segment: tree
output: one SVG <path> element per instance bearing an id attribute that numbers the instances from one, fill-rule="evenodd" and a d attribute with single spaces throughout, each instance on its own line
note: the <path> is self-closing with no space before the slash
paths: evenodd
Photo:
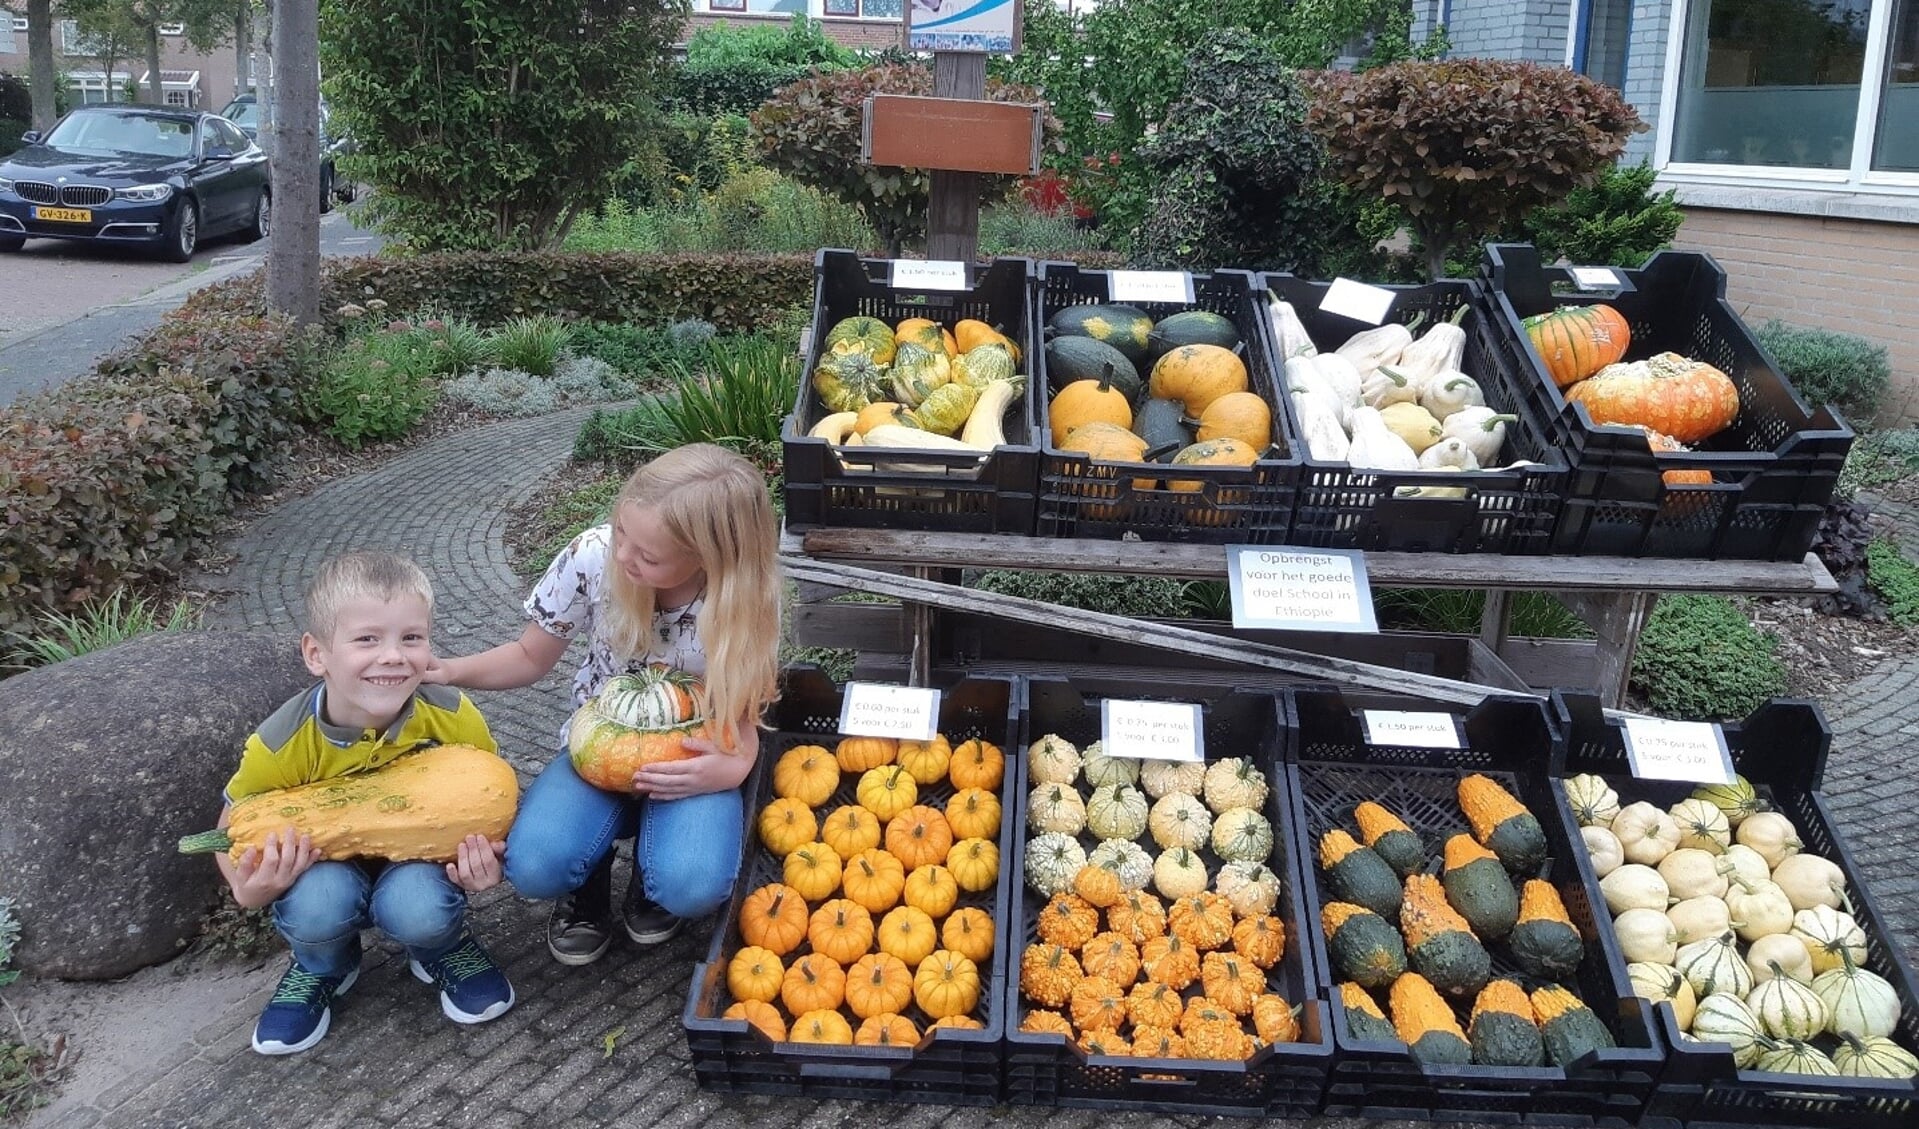
<path id="1" fill-rule="evenodd" d="M 27 11 L 32 114 L 32 127 L 44 133 L 54 125 L 58 115 L 56 107 L 57 62 L 53 46 L 51 0 L 27 0 Z"/>
<path id="2" fill-rule="evenodd" d="M 118 5 L 76 8 L 72 12 L 78 34 L 77 41 L 67 43 L 67 58 L 81 58 L 97 64 L 103 72 L 107 101 L 113 101 L 120 87 L 116 84 L 115 75 L 118 63 L 132 57 L 144 44 L 143 30 L 129 18 L 126 10 Z M 127 81 L 130 86 L 133 80 L 130 76 Z"/>
<path id="3" fill-rule="evenodd" d="M 287 157 L 274 163 L 270 242 L 267 259 L 267 300 L 269 309 L 291 315 L 297 324 L 308 325 L 318 320 L 320 268 L 319 237 L 319 114 L 318 13 L 316 4 L 282 0 L 273 7 L 273 72 L 276 77 L 278 116 L 273 125 L 277 151 Z"/>
<path id="4" fill-rule="evenodd" d="M 605 200 L 615 175 L 658 119 L 656 103 L 686 12 L 686 0 L 453 0 L 401 6 L 376 0 L 325 0 L 323 53 L 331 107 L 359 143 L 353 174 L 378 188 L 367 210 L 383 230 L 419 250 L 495 247 L 544 248 L 559 245 L 577 214 Z"/>

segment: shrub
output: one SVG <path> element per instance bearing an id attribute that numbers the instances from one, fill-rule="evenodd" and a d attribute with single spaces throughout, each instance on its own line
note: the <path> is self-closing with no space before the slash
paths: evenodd
<path id="1" fill-rule="evenodd" d="M 1919 625 L 1919 566 L 1910 561 L 1895 543 L 1883 539 L 1873 541 L 1867 551 L 1867 574 L 1872 588 L 1885 599 L 1887 615 L 1891 621 L 1902 626 Z"/>
<path id="2" fill-rule="evenodd" d="M 766 337 L 711 340 L 698 361 L 683 364 L 675 388 L 615 415 L 596 413 L 584 424 L 574 456 L 625 461 L 697 442 L 720 443 L 755 458 L 777 457 L 782 420 L 798 396 L 800 363 L 795 352 Z"/>
<path id="3" fill-rule="evenodd" d="M 1841 495 L 1850 496 L 1858 489 L 1884 486 L 1901 480 L 1919 471 L 1919 428 L 1908 427 L 1895 430 L 1869 433 L 1858 438 L 1850 450 L 1840 475 L 1838 490 Z"/>
<path id="4" fill-rule="evenodd" d="M 1786 672 L 1776 656 L 1777 637 L 1756 630 L 1741 610 L 1724 597 L 1697 595 L 1664 596 L 1656 606 L 1640 636 L 1633 663 L 1632 679 L 1657 714 L 1687 719 L 1742 718 L 1765 699 L 1785 691 Z"/>
<path id="5" fill-rule="evenodd" d="M 431 407 L 437 393 L 434 369 L 435 353 L 413 334 L 376 334 L 350 339 L 334 357 L 303 400 L 308 418 L 327 434 L 349 449 L 357 450 L 368 442 L 384 442 L 399 438 L 414 427 Z"/>
<path id="6" fill-rule="evenodd" d="M 550 377 L 568 340 L 569 332 L 566 326 L 548 313 L 514 318 L 489 335 L 490 354 L 503 367 L 542 377 Z"/>
<path id="7" fill-rule="evenodd" d="M 1076 259 L 1089 253 L 1100 254 L 1106 252 L 1106 241 L 1100 230 L 1082 227 L 1069 210 L 1048 212 L 1035 207 L 1023 200 L 1010 199 L 982 211 L 979 226 L 979 249 L 982 256 L 1014 255 L 1040 259 Z M 1118 256 L 1109 256 L 1118 264 Z"/>
<path id="8" fill-rule="evenodd" d="M 1795 327 L 1773 318 L 1757 329 L 1759 341 L 1778 361 L 1782 372 L 1809 405 L 1836 404 L 1848 414 L 1866 419 L 1875 413 L 1891 379 L 1887 348 L 1859 336 L 1821 329 Z"/>
<path id="9" fill-rule="evenodd" d="M 1461 589 L 1378 589 L 1375 595 L 1375 607 L 1382 624 L 1404 629 L 1474 635 L 1479 632 L 1485 604 L 1484 591 Z M 1552 596 L 1542 593 L 1515 592 L 1510 608 L 1510 634 L 1520 637 L 1580 639 L 1591 638 L 1593 633 L 1583 620 Z"/>
<path id="10" fill-rule="evenodd" d="M 1644 128 L 1635 111 L 1612 89 L 1565 68 L 1489 59 L 1402 62 L 1356 74 L 1319 72 L 1309 123 L 1325 143 L 1332 168 L 1349 188 L 1390 200 L 1403 209 L 1425 255 L 1430 277 L 1443 277 L 1448 252 L 1457 245 L 1506 228 L 1537 208 L 1563 200 L 1575 189 L 1599 180 L 1624 148 L 1629 135 Z"/>
<path id="11" fill-rule="evenodd" d="M 1169 577 L 994 570 L 980 573 L 972 582 L 973 588 L 1115 615 L 1137 618 L 1177 618 L 1186 615 L 1187 603 L 1183 582 Z"/>
<path id="12" fill-rule="evenodd" d="M 637 392 L 634 382 L 606 362 L 597 358 L 569 354 L 562 359 L 556 369 L 553 381 L 555 388 L 569 404 L 595 403 L 632 398 Z"/>
<path id="13" fill-rule="evenodd" d="M 1562 256 L 1577 264 L 1638 267 L 1648 256 L 1668 246 L 1685 219 L 1672 190 L 1653 192 L 1655 172 L 1647 161 L 1635 165 L 1611 167 L 1597 183 L 1574 189 L 1560 205 L 1537 209 L 1524 218 L 1525 237 L 1539 248 L 1543 261 L 1551 262 Z"/>
<path id="14" fill-rule="evenodd" d="M 767 100 L 777 89 L 816 70 L 844 69 L 856 65 L 858 56 L 826 35 L 821 23 L 797 13 L 785 28 L 759 22 L 738 28 L 725 23 L 700 29 L 687 43 L 685 63 L 674 73 L 672 97 L 678 105 L 701 114 L 748 113 Z"/>
<path id="15" fill-rule="evenodd" d="M 87 605 L 73 613 L 48 612 L 24 630 L 7 632 L 1 637 L 13 642 L 0 664 L 20 670 L 61 662 L 147 634 L 180 632 L 198 625 L 199 612 L 185 601 L 176 602 L 163 616 L 159 606 L 145 597 L 135 597 L 122 588 L 101 602 Z"/>
<path id="16" fill-rule="evenodd" d="M 489 413 L 513 417 L 527 417 L 550 414 L 560 407 L 559 391 L 551 380 L 518 369 L 494 368 L 483 372 L 476 370 L 460 377 L 446 385 L 443 392 L 451 398 Z"/>
<path id="17" fill-rule="evenodd" d="M 605 322 L 579 322 L 572 327 L 568 349 L 580 357 L 600 360 L 618 372 L 644 381 L 657 376 L 674 362 L 680 350 L 661 328 L 653 326 L 642 326 Z"/>

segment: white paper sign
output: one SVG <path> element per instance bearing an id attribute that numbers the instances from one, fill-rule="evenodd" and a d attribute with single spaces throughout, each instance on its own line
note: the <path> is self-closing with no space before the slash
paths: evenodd
<path id="1" fill-rule="evenodd" d="M 1320 304 L 1320 310 L 1375 325 L 1381 324 L 1386 319 L 1396 295 L 1393 291 L 1345 278 L 1337 278 L 1332 283 Z"/>
<path id="2" fill-rule="evenodd" d="M 890 282 L 893 287 L 906 289 L 929 290 L 965 291 L 970 289 L 966 274 L 966 265 L 959 261 L 935 260 L 892 260 Z"/>
<path id="3" fill-rule="evenodd" d="M 941 692 L 934 688 L 875 683 L 849 682 L 845 688 L 838 732 L 851 736 L 884 737 L 905 740 L 932 740 L 937 734 Z"/>
<path id="4" fill-rule="evenodd" d="M 1329 549 L 1302 549 L 1280 546 L 1228 546 L 1228 571 L 1233 623 L 1236 628 L 1370 633 L 1378 631 L 1363 554 L 1357 550 Z"/>
<path id="5" fill-rule="evenodd" d="M 1464 748 L 1454 716 L 1449 713 L 1381 710 L 1363 710 L 1361 716 L 1366 741 L 1369 745 L 1442 749 L 1459 749 Z"/>
<path id="6" fill-rule="evenodd" d="M 1109 756 L 1145 759 L 1199 762 L 1204 761 L 1204 739 L 1200 705 L 1192 703 L 1104 699 L 1102 703 L 1102 750 Z"/>
<path id="7" fill-rule="evenodd" d="M 1591 290 L 1614 290 L 1621 288 L 1621 278 L 1614 269 L 1607 267 L 1576 267 L 1570 270 L 1574 282 L 1580 289 Z"/>
<path id="8" fill-rule="evenodd" d="M 1192 304 L 1195 299 L 1193 284 L 1190 274 L 1174 271 L 1148 271 L 1114 270 L 1109 275 L 1109 299 L 1118 302 L 1152 302 L 1182 304 Z"/>
<path id="9" fill-rule="evenodd" d="M 1624 739 L 1633 775 L 1639 778 L 1707 784 L 1730 784 L 1734 774 L 1723 732 L 1717 724 L 1645 718 L 1627 718 L 1624 723 Z"/>

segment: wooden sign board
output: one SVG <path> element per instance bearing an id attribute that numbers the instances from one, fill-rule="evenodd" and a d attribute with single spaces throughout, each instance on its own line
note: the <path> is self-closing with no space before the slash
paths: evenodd
<path id="1" fill-rule="evenodd" d="M 1038 173 L 1042 139 L 1041 106 L 965 99 L 875 94 L 867 100 L 864 113 L 862 157 L 868 164 L 965 172 L 1033 175 Z"/>

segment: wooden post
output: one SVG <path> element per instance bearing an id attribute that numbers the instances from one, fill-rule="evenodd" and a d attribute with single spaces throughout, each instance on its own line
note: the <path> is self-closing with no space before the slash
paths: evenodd
<path id="1" fill-rule="evenodd" d="M 926 258 L 970 262 L 977 258 L 979 211 L 979 174 L 935 169 L 931 174 Z M 980 100 L 984 95 L 986 59 L 985 54 L 940 52 L 934 53 L 934 97 Z"/>

